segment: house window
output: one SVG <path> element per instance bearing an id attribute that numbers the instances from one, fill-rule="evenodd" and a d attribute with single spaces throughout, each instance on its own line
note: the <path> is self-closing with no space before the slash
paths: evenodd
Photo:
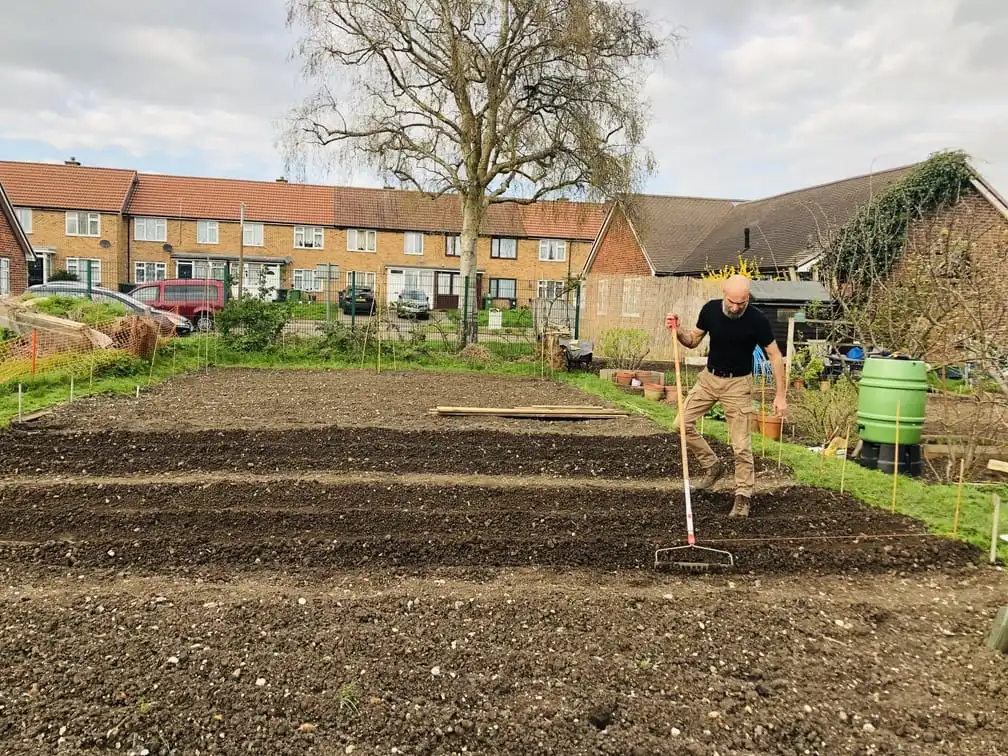
<path id="1" fill-rule="evenodd" d="M 372 230 L 350 229 L 347 232 L 347 251 L 376 252 L 376 232 Z"/>
<path id="2" fill-rule="evenodd" d="M 491 258 L 504 259 L 517 259 L 517 239 L 513 238 L 494 238 L 491 242 Z"/>
<path id="3" fill-rule="evenodd" d="M 135 218 L 134 225 L 134 239 L 138 241 L 163 242 L 167 241 L 167 222 L 165 218 L 142 218 Z"/>
<path id="4" fill-rule="evenodd" d="M 324 246 L 324 232 L 322 227 L 314 226 L 294 226 L 294 244 L 295 248 L 308 249 L 322 249 Z"/>
<path id="5" fill-rule="evenodd" d="M 31 234 L 33 217 L 31 208 L 15 208 L 15 211 L 18 221 L 22 228 L 25 234 Z"/>
<path id="6" fill-rule="evenodd" d="M 609 284 L 609 280 L 605 279 L 603 280 L 599 280 L 597 284 L 597 294 L 596 313 L 599 315 L 604 315 L 608 314 Z"/>
<path id="7" fill-rule="evenodd" d="M 539 280 L 537 288 L 537 298 L 556 299 L 563 295 L 564 291 L 564 281 L 560 280 Z"/>
<path id="8" fill-rule="evenodd" d="M 512 299 L 516 298 L 516 279 L 505 279 L 491 278 L 489 284 L 489 293 L 492 298 L 507 299 Z"/>
<path id="9" fill-rule="evenodd" d="M 347 290 L 354 286 L 361 288 L 369 288 L 374 290 L 375 286 L 376 276 L 375 272 L 359 271 L 347 271 L 345 280 Z"/>
<path id="10" fill-rule="evenodd" d="M 565 240 L 545 239 L 541 239 L 539 246 L 539 261 L 550 261 L 561 262 L 566 260 L 567 244 Z"/>
<path id="11" fill-rule="evenodd" d="M 97 286 L 101 284 L 101 260 L 92 258 L 67 258 L 66 263 L 66 269 L 67 273 L 74 274 L 80 282 L 86 282 L 88 275 L 88 263 L 91 262 L 91 284 Z"/>
<path id="12" fill-rule="evenodd" d="M 641 292 L 642 287 L 640 278 L 627 278 L 623 280 L 622 295 L 622 315 L 628 317 L 639 317 L 642 311 Z"/>
<path id="13" fill-rule="evenodd" d="M 294 290 L 319 292 L 323 291 L 324 287 L 325 277 L 320 275 L 317 276 L 314 269 L 294 269 L 293 272 L 292 282 Z"/>
<path id="14" fill-rule="evenodd" d="M 136 283 L 144 283 L 165 280 L 167 269 L 166 263 L 160 262 L 135 262 L 135 275 L 134 279 Z"/>
<path id="15" fill-rule="evenodd" d="M 245 223 L 243 231 L 243 244 L 246 246 L 260 247 L 264 246 L 264 225 L 261 223 Z"/>
<path id="16" fill-rule="evenodd" d="M 67 236 L 87 236 L 96 237 L 100 235 L 100 216 L 98 212 L 76 211 L 66 211 L 65 231 Z"/>
<path id="17" fill-rule="evenodd" d="M 219 227 L 217 221 L 211 221 L 201 220 L 197 222 L 197 243 L 202 244 L 219 244 Z"/>
<path id="18" fill-rule="evenodd" d="M 4 257 L 0 257 L 0 295 L 7 295 L 11 293 L 10 278 L 10 260 Z"/>
<path id="19" fill-rule="evenodd" d="M 404 233 L 404 253 L 408 255 L 423 255 L 424 237 L 423 233 L 411 232 Z"/>
<path id="20" fill-rule="evenodd" d="M 461 238 L 457 235 L 448 235 L 446 238 L 446 256 L 453 257 L 460 257 L 461 253 Z"/>

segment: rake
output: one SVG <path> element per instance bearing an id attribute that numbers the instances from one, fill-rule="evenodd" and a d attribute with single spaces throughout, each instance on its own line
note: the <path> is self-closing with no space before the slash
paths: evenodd
<path id="1" fill-rule="evenodd" d="M 684 405 L 682 393 L 679 361 L 678 339 L 674 328 L 672 335 L 674 357 L 678 414 L 677 418 L 679 426 L 683 473 L 687 534 L 687 545 L 660 548 L 655 551 L 655 569 L 669 568 L 692 572 L 734 568 L 734 557 L 730 552 L 714 548 L 698 546 L 695 537 L 688 466 L 684 413 Z"/>

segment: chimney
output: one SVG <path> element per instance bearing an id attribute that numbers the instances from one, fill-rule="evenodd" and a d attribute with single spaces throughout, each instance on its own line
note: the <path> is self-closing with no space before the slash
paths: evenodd
<path id="1" fill-rule="evenodd" d="M 65 165 L 70 166 L 79 166 L 82 164 L 73 156 L 71 156 L 70 160 L 66 161 L 65 160 Z"/>
<path id="2" fill-rule="evenodd" d="M 744 231 L 744 249 L 746 250 L 750 249 L 750 228 L 745 226 Z"/>
<path id="3" fill-rule="evenodd" d="M 281 176 L 282 177 L 280 177 L 276 179 L 276 183 L 288 183 L 287 179 Z"/>

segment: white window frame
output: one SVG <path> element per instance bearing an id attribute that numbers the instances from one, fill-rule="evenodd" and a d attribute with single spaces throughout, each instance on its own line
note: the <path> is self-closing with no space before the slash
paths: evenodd
<path id="1" fill-rule="evenodd" d="M 294 228 L 294 247 L 300 249 L 324 249 L 324 229 L 320 226 L 296 225 Z"/>
<path id="2" fill-rule="evenodd" d="M 642 313 L 642 283 L 643 279 L 639 277 L 628 277 L 623 280 L 622 289 L 621 315 L 624 317 L 641 317 Z"/>
<path id="3" fill-rule="evenodd" d="M 446 235 L 445 240 L 445 254 L 449 257 L 461 257 L 461 239 L 460 235 Z"/>
<path id="4" fill-rule="evenodd" d="M 352 280 L 352 274 L 356 272 L 356 279 L 355 286 L 361 288 L 369 288 L 374 292 L 376 285 L 376 273 L 371 271 L 345 271 L 345 289 L 350 290 Z"/>
<path id="5" fill-rule="evenodd" d="M 134 240 L 138 241 L 159 242 L 167 242 L 167 219 L 155 217 L 138 217 L 134 219 Z"/>
<path id="6" fill-rule="evenodd" d="M 376 231 L 364 229 L 347 229 L 347 250 L 358 252 L 376 252 L 377 242 Z M 363 245 L 361 242 L 361 237 L 363 237 Z"/>
<path id="7" fill-rule="evenodd" d="M 546 262 L 565 262 L 567 257 L 567 244 L 566 240 L 558 239 L 541 239 L 539 245 L 539 261 Z"/>
<path id="8" fill-rule="evenodd" d="M 601 315 L 608 315 L 609 283 L 609 279 L 600 279 L 597 283 L 597 291 L 596 314 Z"/>
<path id="9" fill-rule="evenodd" d="M 22 207 L 14 207 L 15 214 L 22 229 L 26 235 L 32 233 L 33 225 L 33 213 L 32 208 Z"/>
<path id="10" fill-rule="evenodd" d="M 6 257 L 0 257 L 0 295 L 9 295 L 11 291 L 10 273 L 11 269 L 10 259 Z"/>
<path id="11" fill-rule="evenodd" d="M 408 255 L 421 256 L 424 254 L 424 234 L 419 232 L 406 232 L 404 235 L 404 254 Z"/>
<path id="12" fill-rule="evenodd" d="M 321 292 L 324 290 L 325 276 L 317 275 L 314 268 L 295 268 L 292 272 L 292 288 L 300 291 L 317 292 Z"/>
<path id="13" fill-rule="evenodd" d="M 214 245 L 219 244 L 219 222 L 215 220 L 197 220 L 197 244 Z"/>
<path id="14" fill-rule="evenodd" d="M 564 292 L 565 284 L 565 280 L 539 279 L 537 283 L 537 298 L 542 299 L 555 300 L 560 298 Z"/>
<path id="15" fill-rule="evenodd" d="M 94 286 L 100 286 L 102 277 L 102 260 L 97 258 L 68 257 L 66 260 L 66 271 L 76 275 L 79 282 L 86 283 L 87 278 L 86 267 L 85 263 L 89 260 L 95 264 L 92 268 L 92 279 L 91 284 Z"/>
<path id="16" fill-rule="evenodd" d="M 517 238 L 511 237 L 494 237 L 491 241 L 491 248 L 490 257 L 493 259 L 498 259 L 517 260 L 518 242 Z M 509 247 L 510 254 L 502 254 L 502 247 Z M 509 242 L 509 245 L 503 245 L 502 242 Z"/>
<path id="17" fill-rule="evenodd" d="M 100 219 L 100 213 L 88 211 L 66 211 L 65 216 L 65 235 L 70 236 L 97 237 L 101 236 Z M 85 231 L 81 233 L 80 229 L 82 220 L 84 221 Z M 94 232 L 91 231 L 93 224 Z"/>
<path id="18" fill-rule="evenodd" d="M 134 283 L 146 283 L 159 281 L 167 279 L 167 263 L 163 262 L 147 261 L 136 261 L 134 264 Z M 153 266 L 154 277 L 147 277 L 147 271 L 149 266 Z"/>
<path id="19" fill-rule="evenodd" d="M 264 224 L 260 222 L 245 222 L 243 230 L 243 245 L 251 247 L 264 247 Z"/>

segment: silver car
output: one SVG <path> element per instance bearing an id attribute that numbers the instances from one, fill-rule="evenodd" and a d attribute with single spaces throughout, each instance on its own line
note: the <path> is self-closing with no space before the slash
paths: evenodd
<path id="1" fill-rule="evenodd" d="M 399 294 L 396 304 L 396 308 L 397 314 L 401 317 L 407 317 L 421 319 L 427 319 L 430 315 L 430 304 L 428 296 L 424 291 L 418 290 L 405 290 Z"/>

